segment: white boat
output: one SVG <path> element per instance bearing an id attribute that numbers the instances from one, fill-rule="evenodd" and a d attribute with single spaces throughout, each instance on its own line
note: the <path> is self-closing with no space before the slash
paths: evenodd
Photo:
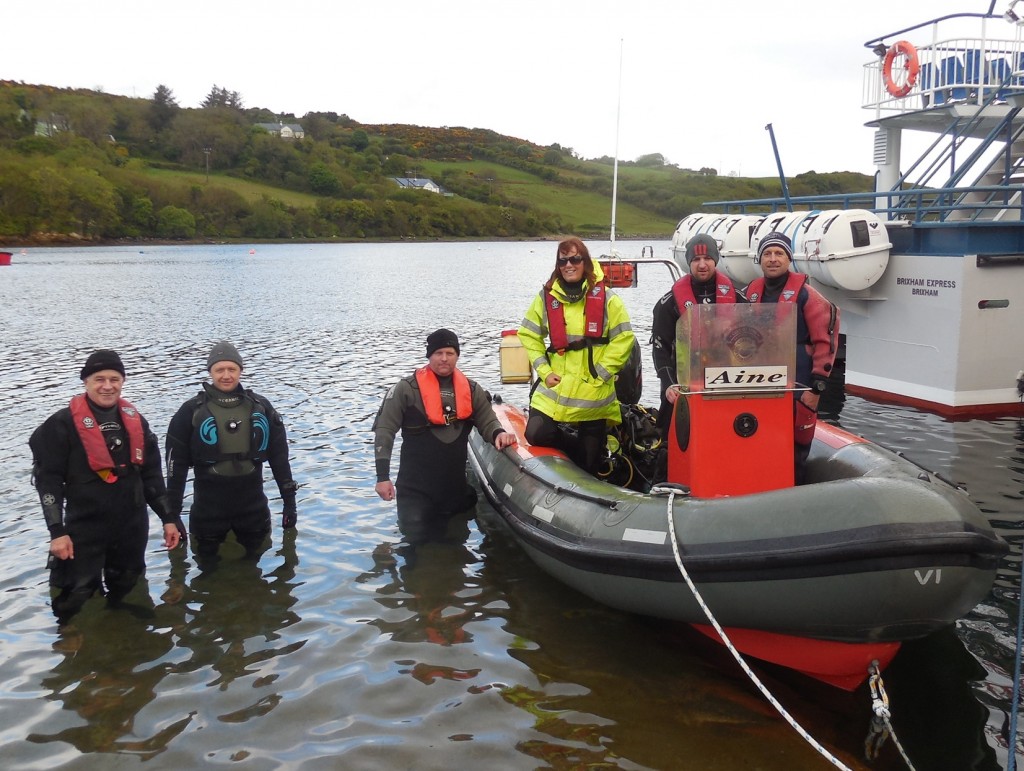
<path id="1" fill-rule="evenodd" d="M 1022 22 L 1012 8 L 1004 15 L 993 13 L 994 2 L 985 13 L 955 13 L 867 41 L 870 59 L 864 66 L 863 108 L 872 112 L 876 189 L 862 194 L 707 202 L 708 211 L 690 214 L 679 223 L 673 246 L 680 249 L 695 232 L 709 232 L 722 246 L 721 269 L 742 285 L 761 273 L 754 262 L 758 239 L 771 230 L 784 230 L 794 241 L 794 269 L 808 273 L 815 287 L 842 308 L 846 386 L 849 393 L 907 404 L 950 416 L 1024 414 L 1024 112 L 1024 58 Z M 915 161 L 901 156 L 904 132 L 926 132 L 936 139 Z"/>

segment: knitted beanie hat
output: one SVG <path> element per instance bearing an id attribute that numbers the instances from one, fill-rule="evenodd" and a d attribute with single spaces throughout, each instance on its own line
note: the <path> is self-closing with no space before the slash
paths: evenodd
<path id="1" fill-rule="evenodd" d="M 80 372 L 80 378 L 84 380 L 94 373 L 105 370 L 113 370 L 118 372 L 124 377 L 126 377 L 124 366 L 119 356 L 115 351 L 107 349 L 101 349 L 90 354 Z"/>
<path id="2" fill-rule="evenodd" d="M 448 329 L 442 328 L 431 333 L 426 340 L 426 355 L 428 358 L 436 351 L 441 348 L 449 347 L 453 348 L 458 356 L 460 353 L 460 346 L 458 337 L 454 332 Z"/>
<path id="3" fill-rule="evenodd" d="M 699 256 L 706 256 L 711 258 L 717 266 L 720 258 L 720 252 L 716 240 L 707 234 L 698 234 L 689 240 L 686 246 L 685 257 L 688 266 L 691 264 L 692 260 Z"/>
<path id="4" fill-rule="evenodd" d="M 759 263 L 764 251 L 770 246 L 781 247 L 787 254 L 791 261 L 793 257 L 792 245 L 788 236 L 781 232 L 773 231 L 766 235 L 760 242 L 758 246 L 757 258 Z"/>
<path id="5" fill-rule="evenodd" d="M 207 370 L 210 371 L 215 364 L 222 361 L 229 361 L 238 365 L 241 370 L 243 367 L 243 361 L 237 349 L 232 343 L 225 341 L 220 341 L 215 344 L 211 350 L 207 360 Z"/>

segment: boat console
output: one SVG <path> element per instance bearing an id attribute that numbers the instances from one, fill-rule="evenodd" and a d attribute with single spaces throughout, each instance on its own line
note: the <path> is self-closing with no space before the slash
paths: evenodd
<path id="1" fill-rule="evenodd" d="M 687 485 L 695 496 L 714 497 L 755 493 L 794 485 L 793 393 L 800 387 L 795 381 L 796 307 L 790 303 L 775 304 L 721 304 L 692 306 L 677 322 L 676 350 L 678 392 L 668 439 L 668 481 Z"/>

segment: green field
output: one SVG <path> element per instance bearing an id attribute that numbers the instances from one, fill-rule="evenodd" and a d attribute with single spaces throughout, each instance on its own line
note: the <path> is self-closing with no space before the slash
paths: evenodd
<path id="1" fill-rule="evenodd" d="M 531 174 L 498 164 L 484 161 L 451 162 L 437 161 L 423 161 L 421 165 L 428 176 L 440 177 L 441 171 L 452 170 L 472 176 L 479 181 L 487 180 L 494 189 L 513 201 L 520 199 L 556 214 L 579 229 L 609 231 L 611 220 L 611 199 L 601 194 L 542 180 Z M 666 218 L 620 201 L 616 213 L 617 235 L 663 235 L 670 238 L 678 222 L 674 219 Z M 651 174 L 648 170 L 620 169 L 620 174 L 631 173 Z M 572 172 L 564 172 L 565 177 L 583 176 Z"/>
<path id="2" fill-rule="evenodd" d="M 318 199 L 315 195 L 293 191 L 231 176 L 210 173 L 208 183 L 205 173 L 145 167 L 143 172 L 167 183 L 177 183 L 182 185 L 204 187 L 208 185 L 214 185 L 232 190 L 248 201 L 259 201 L 265 198 L 280 201 L 287 206 L 300 207 L 313 207 Z"/>
<path id="3" fill-rule="evenodd" d="M 451 169 L 475 176 L 479 181 L 491 178 L 494 189 L 513 201 L 524 200 L 537 207 L 552 212 L 579 229 L 609 231 L 611 218 L 611 201 L 596 193 L 541 180 L 531 174 L 496 164 L 476 161 L 466 162 L 447 162 L 425 161 L 422 165 L 427 175 L 439 177 L 442 170 Z M 232 190 L 248 201 L 257 201 L 267 198 L 295 207 L 310 207 L 316 204 L 317 196 L 288 190 L 227 175 L 210 173 L 208 183 L 205 173 L 148 167 L 143 172 L 165 182 L 198 187 L 214 185 Z M 631 235 L 663 235 L 669 238 L 677 222 L 642 210 L 630 204 L 620 202 L 617 208 L 617 234 L 624 237 Z"/>

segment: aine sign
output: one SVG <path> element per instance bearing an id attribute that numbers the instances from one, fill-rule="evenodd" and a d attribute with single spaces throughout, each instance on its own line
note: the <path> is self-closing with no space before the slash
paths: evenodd
<path id="1" fill-rule="evenodd" d="M 706 367 L 704 373 L 705 389 L 712 390 L 783 389 L 787 387 L 787 366 L 759 366 L 737 367 L 722 366 L 714 367 Z"/>

